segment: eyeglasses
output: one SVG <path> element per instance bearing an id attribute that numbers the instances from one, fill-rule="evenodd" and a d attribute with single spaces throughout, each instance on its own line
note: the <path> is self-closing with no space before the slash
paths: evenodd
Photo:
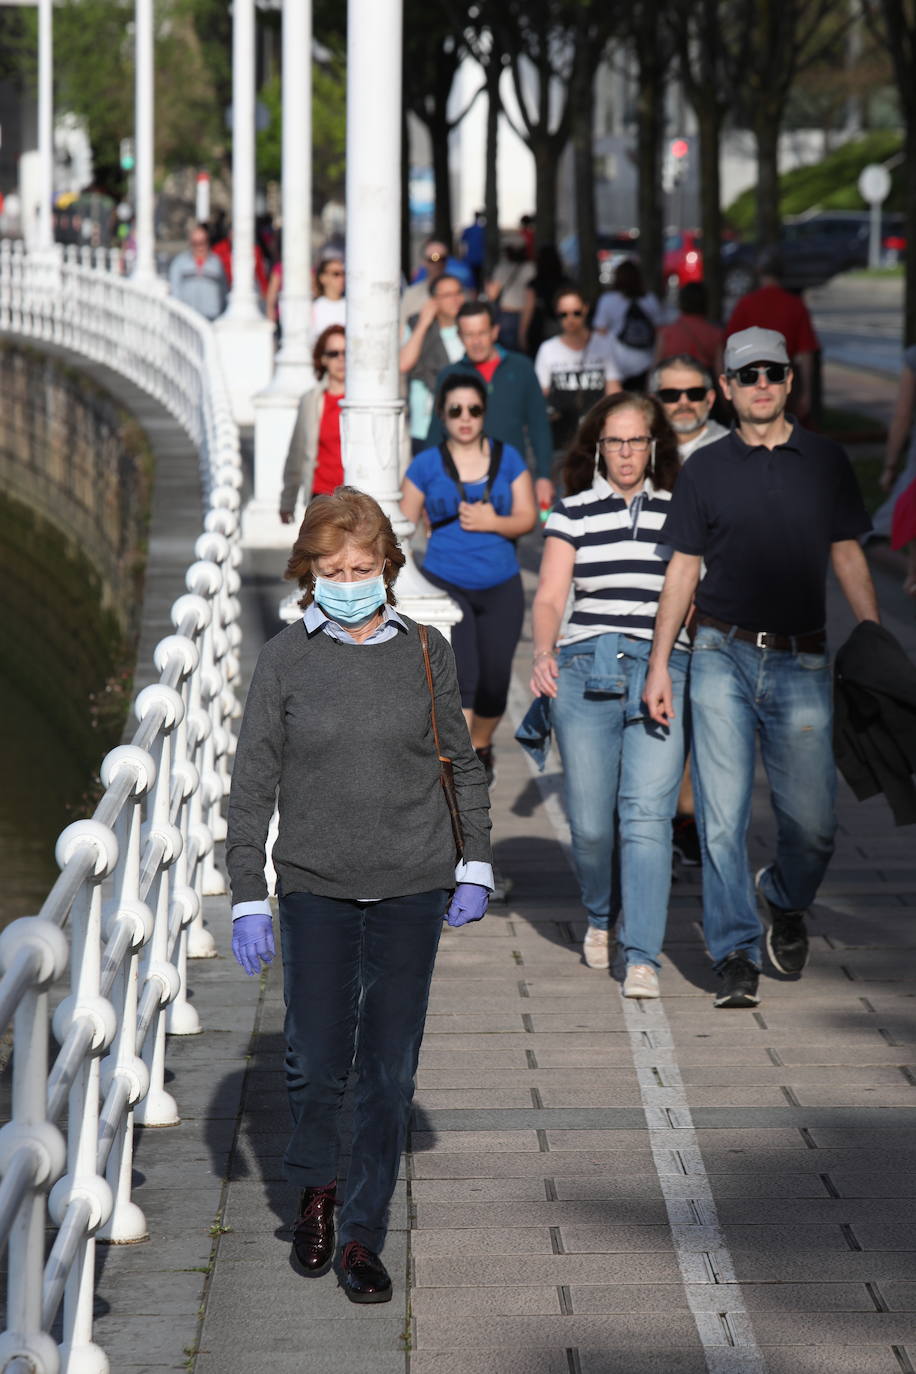
<path id="1" fill-rule="evenodd" d="M 484 406 L 478 403 L 474 403 L 467 406 L 463 406 L 459 404 L 452 404 L 447 407 L 446 414 L 449 419 L 456 419 L 461 417 L 465 412 L 469 416 L 474 419 L 480 418 L 484 413 Z"/>
<path id="2" fill-rule="evenodd" d="M 678 401 L 682 395 L 692 402 L 699 402 L 705 399 L 708 389 L 704 386 L 694 386 L 685 388 L 677 388 L 673 387 L 661 388 L 656 392 L 658 399 L 665 404 L 672 404 Z"/>
<path id="3" fill-rule="evenodd" d="M 783 383 L 786 379 L 788 371 L 788 365 L 780 363 L 751 364 L 728 372 L 727 377 L 736 380 L 741 387 L 751 387 L 757 385 L 761 374 L 765 374 L 768 382 L 775 385 Z"/>
<path id="4" fill-rule="evenodd" d="M 599 448 L 602 452 L 615 454 L 621 452 L 625 444 L 635 454 L 641 454 L 647 452 L 650 445 L 654 442 L 651 435 L 641 435 L 628 438 L 622 438 L 614 436 L 600 437 L 597 442 Z"/>
<path id="5" fill-rule="evenodd" d="M 556 316 L 561 319 L 568 317 L 580 317 L 584 315 L 584 310 L 580 309 L 572 309 L 574 310 L 558 311 Z"/>
<path id="6" fill-rule="evenodd" d="M 323 357 L 325 359 L 331 360 L 345 357 L 345 349 L 339 349 L 335 350 L 328 350 L 324 352 Z"/>

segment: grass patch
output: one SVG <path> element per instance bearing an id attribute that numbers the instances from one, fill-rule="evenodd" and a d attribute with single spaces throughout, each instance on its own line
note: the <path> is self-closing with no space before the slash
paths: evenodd
<path id="1" fill-rule="evenodd" d="M 853 466 L 866 508 L 871 516 L 887 497 L 879 484 L 879 479 L 883 466 L 883 455 L 876 454 L 853 459 Z"/>
<path id="2" fill-rule="evenodd" d="M 842 443 L 855 442 L 867 442 L 882 443 L 886 438 L 886 429 L 883 423 L 871 415 L 854 410 L 832 407 L 825 407 L 818 428 L 821 433 Z"/>
<path id="3" fill-rule="evenodd" d="M 853 269 L 843 274 L 846 278 L 859 279 L 879 279 L 886 278 L 903 280 L 905 273 L 904 265 L 900 263 L 895 265 L 876 268 Z"/>

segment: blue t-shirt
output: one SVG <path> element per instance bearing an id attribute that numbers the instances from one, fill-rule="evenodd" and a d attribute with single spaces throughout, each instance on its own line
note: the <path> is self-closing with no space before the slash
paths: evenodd
<path id="1" fill-rule="evenodd" d="M 431 532 L 423 567 L 436 577 L 460 587 L 477 590 L 499 585 L 515 575 L 519 566 L 513 541 L 497 533 L 466 531 L 455 518 L 451 523 Z M 406 476 L 424 494 L 426 513 L 433 524 L 457 514 L 461 497 L 457 487 L 446 471 L 438 448 L 430 448 L 419 453 L 408 468 Z M 498 474 L 490 493 L 490 501 L 497 515 L 510 515 L 512 508 L 512 483 L 527 467 L 515 447 L 505 444 Z M 471 502 L 482 499 L 485 483 L 485 479 L 475 483 L 464 483 L 465 490 Z"/>

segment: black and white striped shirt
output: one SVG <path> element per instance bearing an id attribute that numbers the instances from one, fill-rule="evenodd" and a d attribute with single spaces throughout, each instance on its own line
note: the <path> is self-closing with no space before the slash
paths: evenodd
<path id="1" fill-rule="evenodd" d="M 668 514 L 671 492 L 655 489 L 647 477 L 641 500 L 635 513 L 598 473 L 590 489 L 558 502 L 547 522 L 544 534 L 565 540 L 575 548 L 573 609 L 559 643 L 567 644 L 602 633 L 615 632 L 649 640 L 653 634 L 659 597 L 673 549 L 657 539 Z M 676 646 L 687 650 L 689 642 L 682 628 Z"/>

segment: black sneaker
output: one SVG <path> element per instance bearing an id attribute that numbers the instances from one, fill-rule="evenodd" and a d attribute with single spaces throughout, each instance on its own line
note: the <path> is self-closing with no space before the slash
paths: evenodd
<path id="1" fill-rule="evenodd" d="M 714 1001 L 715 1008 L 744 1008 L 757 1006 L 759 999 L 757 993 L 759 972 L 755 965 L 739 950 L 729 956 L 720 974 L 723 985 L 721 991 Z"/>
<path id="2" fill-rule="evenodd" d="M 809 943 L 805 923 L 806 912 L 802 910 L 786 910 L 775 905 L 766 897 L 759 882 L 766 869 L 761 869 L 756 875 L 755 886 L 764 904 L 769 922 L 766 934 L 766 946 L 771 962 L 778 971 L 786 975 L 799 975 L 804 968 L 809 955 Z"/>
<path id="3" fill-rule="evenodd" d="M 695 817 L 688 815 L 677 815 L 672 822 L 672 844 L 673 852 L 685 866 L 692 867 L 701 866 L 702 860 L 699 837 Z"/>

